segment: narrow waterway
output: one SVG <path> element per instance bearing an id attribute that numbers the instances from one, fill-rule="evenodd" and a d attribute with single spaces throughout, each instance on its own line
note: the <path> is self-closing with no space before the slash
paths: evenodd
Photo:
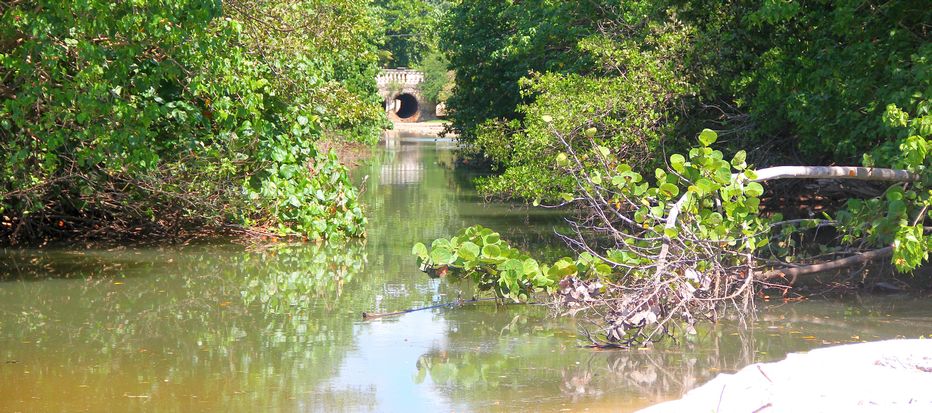
<path id="1" fill-rule="evenodd" d="M 679 395 L 721 372 L 734 371 L 755 361 L 780 359 L 786 353 L 837 343 L 932 334 L 932 301 L 905 295 L 761 306 L 759 318 L 746 330 L 726 321 L 679 345 L 629 351 L 595 351 L 578 347 L 577 325 L 572 319 L 549 317 L 546 307 L 479 305 L 411 313 L 398 317 L 363 322 L 361 312 L 385 312 L 469 298 L 469 288 L 431 279 L 418 271 L 409 252 L 413 243 L 450 235 L 466 225 L 481 224 L 500 231 L 505 238 L 545 258 L 564 252 L 552 235 L 562 221 L 558 213 L 482 202 L 470 184 L 470 176 L 452 171 L 453 144 L 426 137 L 391 135 L 353 175 L 363 186 L 370 226 L 368 240 L 339 245 L 248 245 L 221 241 L 180 246 L 95 249 L 0 249 L 0 412 L 247 412 L 364 411 L 383 412 L 590 411 L 628 411 Z"/>

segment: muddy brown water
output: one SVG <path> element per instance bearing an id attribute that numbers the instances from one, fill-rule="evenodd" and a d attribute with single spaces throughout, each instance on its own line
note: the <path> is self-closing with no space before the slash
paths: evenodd
<path id="1" fill-rule="evenodd" d="M 598 351 L 578 347 L 577 325 L 573 319 L 552 318 L 544 307 L 479 305 L 419 312 L 373 321 L 362 321 L 361 312 L 385 312 L 452 301 L 471 294 L 469 288 L 427 278 L 418 271 L 410 254 L 412 243 L 450 235 L 462 227 L 478 223 L 501 231 L 505 238 L 546 258 L 564 253 L 551 234 L 562 222 L 558 213 L 483 202 L 470 185 L 470 176 L 451 171 L 453 143 L 427 137 L 395 134 L 353 173 L 357 181 L 365 180 L 365 199 L 370 223 L 368 240 L 338 245 L 246 245 L 220 241 L 183 246 L 95 249 L 0 249 L 0 412 L 311 412 L 628 411 L 678 396 L 722 372 L 734 371 L 752 362 L 778 360 L 788 353 L 837 343 L 932 335 L 931 300 L 902 295 L 761 305 L 758 317 L 747 330 L 727 321 L 701 330 L 699 335 L 678 345 L 663 345 L 648 350 Z"/>

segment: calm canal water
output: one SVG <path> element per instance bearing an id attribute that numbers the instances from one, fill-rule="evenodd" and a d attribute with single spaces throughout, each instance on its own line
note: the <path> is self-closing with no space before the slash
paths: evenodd
<path id="1" fill-rule="evenodd" d="M 370 225 L 368 240 L 344 245 L 243 245 L 223 241 L 183 246 L 101 249 L 0 250 L 0 412 L 280 412 L 331 411 L 419 412 L 480 411 L 629 411 L 679 395 L 721 372 L 734 371 L 752 362 L 779 359 L 786 353 L 835 343 L 932 334 L 932 300 L 905 296 L 761 306 L 761 315 L 748 330 L 725 322 L 678 346 L 629 351 L 595 351 L 578 347 L 575 321 L 550 318 L 545 307 L 483 305 L 412 313 L 394 318 L 363 322 L 361 312 L 386 312 L 469 297 L 469 289 L 428 278 L 417 270 L 409 249 L 413 243 L 450 235 L 466 225 L 480 224 L 500 230 L 505 238 L 548 257 L 563 252 L 553 245 L 552 231 L 561 221 L 556 214 L 481 202 L 466 176 L 451 171 L 452 144 L 422 137 L 394 135 L 353 173 L 360 183 L 364 176 Z"/>

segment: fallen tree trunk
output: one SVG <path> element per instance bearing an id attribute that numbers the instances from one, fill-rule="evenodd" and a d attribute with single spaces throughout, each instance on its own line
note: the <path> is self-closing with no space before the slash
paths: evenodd
<path id="1" fill-rule="evenodd" d="M 887 258 L 893 255 L 893 246 L 865 252 L 841 259 L 823 263 L 771 270 L 760 274 L 757 278 L 764 280 L 781 277 L 792 277 L 790 283 L 794 282 L 799 275 L 803 275 L 829 271 L 845 268 L 883 258 Z"/>
<path id="2" fill-rule="evenodd" d="M 881 168 L 851 167 L 845 166 L 778 166 L 754 171 L 757 177 L 750 181 L 759 182 L 781 179 L 843 179 L 873 181 L 908 182 L 918 181 L 920 176 L 905 170 Z M 734 174 L 735 178 L 742 175 Z"/>

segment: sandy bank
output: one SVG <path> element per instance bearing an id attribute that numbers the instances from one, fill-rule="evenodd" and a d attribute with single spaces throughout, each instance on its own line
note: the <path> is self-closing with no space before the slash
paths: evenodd
<path id="1" fill-rule="evenodd" d="M 734 374 L 722 374 L 704 385 L 689 392 L 680 400 L 662 403 L 643 410 L 642 413 L 691 412 L 759 412 L 763 413 L 784 412 L 932 412 L 932 340 L 890 340 L 817 349 L 806 353 L 793 353 L 780 362 L 752 364 Z"/>

